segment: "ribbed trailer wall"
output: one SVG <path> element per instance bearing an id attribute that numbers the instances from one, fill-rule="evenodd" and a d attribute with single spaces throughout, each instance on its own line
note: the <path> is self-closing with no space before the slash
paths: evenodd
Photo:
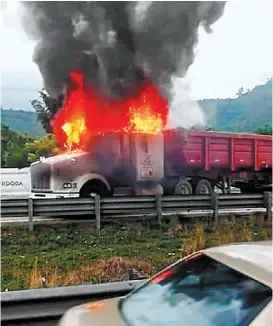
<path id="1" fill-rule="evenodd" d="M 221 132 L 202 132 L 194 131 L 181 133 L 171 131 L 165 133 L 165 149 L 166 155 L 172 155 L 173 152 L 176 152 L 176 158 L 179 151 L 182 164 L 186 167 L 191 168 L 200 168 L 206 171 L 210 171 L 215 168 L 223 168 L 227 170 L 234 171 L 244 168 L 249 169 L 253 169 L 257 171 L 265 167 L 272 168 L 272 136 L 268 136 L 252 134 L 231 133 Z"/>

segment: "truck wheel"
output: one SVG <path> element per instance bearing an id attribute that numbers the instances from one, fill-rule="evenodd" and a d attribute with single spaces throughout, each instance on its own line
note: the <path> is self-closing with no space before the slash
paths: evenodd
<path id="1" fill-rule="evenodd" d="M 200 180 L 199 180 L 196 186 L 195 190 L 195 194 L 199 194 L 204 195 L 209 194 L 209 195 L 213 193 L 213 187 L 210 182 L 206 179 L 202 179 Z"/>
<path id="2" fill-rule="evenodd" d="M 85 184 L 82 188 L 80 192 L 80 197 L 83 198 L 91 198 L 89 197 L 93 195 L 91 194 L 96 194 L 100 196 L 101 198 L 110 197 L 111 197 L 112 194 L 111 193 L 106 187 L 103 183 L 99 182 L 92 182 Z"/>
<path id="3" fill-rule="evenodd" d="M 191 195 L 192 193 L 192 187 L 190 183 L 186 180 L 185 179 L 183 180 L 179 180 L 174 189 L 174 195 Z"/>

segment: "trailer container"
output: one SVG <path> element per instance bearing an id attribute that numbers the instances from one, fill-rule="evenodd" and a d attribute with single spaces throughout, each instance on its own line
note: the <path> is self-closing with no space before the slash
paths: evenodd
<path id="1" fill-rule="evenodd" d="M 212 191 L 214 186 L 218 186 L 225 192 L 230 190 L 230 186 L 238 187 L 243 192 L 252 192 L 271 189 L 272 177 L 272 136 L 252 134 L 218 132 L 204 131 L 206 132 L 194 131 L 189 132 L 173 131 L 167 131 L 164 136 L 164 152 L 165 170 L 164 187 L 167 193 L 208 193 Z M 170 178 L 174 181 L 170 183 Z"/>

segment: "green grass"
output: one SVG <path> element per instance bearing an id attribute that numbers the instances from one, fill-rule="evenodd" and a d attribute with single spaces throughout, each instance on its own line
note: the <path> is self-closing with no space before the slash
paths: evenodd
<path id="1" fill-rule="evenodd" d="M 232 242 L 271 239 L 272 235 L 271 221 L 265 221 L 263 217 L 251 218 L 235 222 L 231 220 L 224 220 L 215 228 L 207 224 L 185 225 L 177 225 L 160 228 L 153 226 L 137 224 L 124 226 L 106 226 L 99 234 L 91 227 L 85 224 L 55 225 L 37 225 L 33 233 L 29 233 L 24 226 L 2 226 L 2 275 L 1 290 L 17 290 L 42 287 L 41 278 L 45 277 L 47 286 L 57 286 L 103 282 L 123 280 L 127 278 L 128 268 L 135 267 L 144 275 L 149 276 L 163 268 L 180 257 L 202 248 L 219 244 Z"/>

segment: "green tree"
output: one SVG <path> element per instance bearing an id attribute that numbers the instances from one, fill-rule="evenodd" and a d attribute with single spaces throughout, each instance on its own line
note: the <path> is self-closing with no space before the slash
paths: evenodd
<path id="1" fill-rule="evenodd" d="M 7 125 L 1 124 L 1 167 L 20 168 L 25 167 L 29 165 L 28 160 L 28 155 L 25 149 L 25 143 L 33 141 L 33 139 L 27 135 L 18 134 L 10 129 Z"/>
<path id="2" fill-rule="evenodd" d="M 244 90 L 243 87 L 240 87 L 236 94 L 238 97 L 242 96 L 244 94 Z"/>
<path id="3" fill-rule="evenodd" d="M 257 134 L 268 135 L 272 135 L 272 125 L 266 124 L 261 128 L 258 128 L 256 131 Z"/>
<path id="4" fill-rule="evenodd" d="M 35 161 L 41 157 L 42 156 L 48 157 L 49 156 L 58 154 L 59 152 L 58 148 L 55 141 L 55 136 L 52 134 L 48 134 L 43 137 L 39 139 L 34 140 L 31 142 L 25 144 L 25 150 L 27 151 L 28 155 L 27 159 L 28 159 L 29 164 Z"/>
<path id="5" fill-rule="evenodd" d="M 47 92 L 43 89 L 39 92 L 39 99 L 31 100 L 31 104 L 35 110 L 37 115 L 37 119 L 42 125 L 47 134 L 52 133 L 52 129 L 51 122 L 53 119 L 58 110 L 62 107 L 63 99 L 64 101 L 64 97 L 65 96 L 61 95 L 57 98 L 56 99 L 49 96 Z"/>
<path id="6" fill-rule="evenodd" d="M 26 135 L 19 134 L 12 130 L 8 126 L 1 124 L 1 167 L 20 168 L 29 166 L 30 164 L 38 159 L 42 156 L 48 157 L 59 153 L 55 140 L 55 136 L 52 134 L 48 134 L 43 137 L 39 139 L 34 139 Z"/>

